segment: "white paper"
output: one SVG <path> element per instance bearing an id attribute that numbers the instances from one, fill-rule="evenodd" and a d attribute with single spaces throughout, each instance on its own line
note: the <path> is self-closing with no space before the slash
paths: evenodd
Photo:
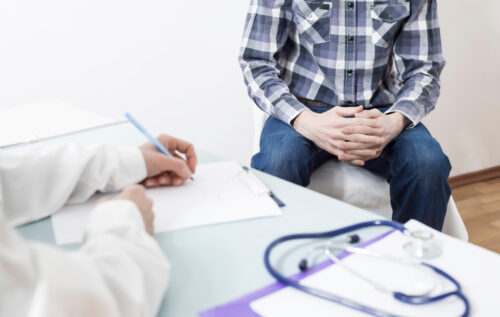
<path id="1" fill-rule="evenodd" d="M 254 185 L 246 172 L 235 161 L 226 161 L 198 165 L 194 181 L 189 180 L 181 187 L 164 187 L 147 190 L 147 195 L 153 199 L 155 215 L 155 232 L 162 232 L 213 224 L 256 218 L 281 215 L 281 211 L 275 202 L 264 192 Z M 66 206 L 52 216 L 52 222 L 56 243 L 61 244 L 82 242 L 86 225 L 93 202 L 95 198 L 84 204 Z"/>
<path id="2" fill-rule="evenodd" d="M 98 114 L 88 112 L 78 107 L 70 105 L 58 100 L 49 100 L 40 102 L 8 108 L 0 111 L 0 147 L 36 141 L 47 138 L 88 129 L 113 123 L 117 121 Z"/>
<path id="3" fill-rule="evenodd" d="M 425 261 L 442 269 L 457 279 L 462 285 L 464 294 L 470 299 L 472 316 L 500 316 L 500 310 L 498 302 L 500 291 L 500 256 L 492 252 L 433 231 L 436 235 L 436 241 L 444 250 L 443 255 L 436 259 Z M 404 304 L 394 299 L 392 295 L 380 292 L 363 280 L 353 275 L 340 265 L 334 264 L 302 280 L 303 285 L 320 288 L 349 299 L 401 316 L 460 316 L 463 312 L 464 306 L 455 296 L 432 304 L 419 306 Z M 258 314 L 265 317 L 340 316 L 366 316 L 366 314 L 301 292 L 288 287 L 250 303 L 252 309 Z M 424 271 L 412 270 L 404 276 L 403 271 L 392 265 L 383 266 L 372 258 L 356 255 L 350 255 L 341 261 L 345 264 L 388 286 L 412 285 L 415 280 L 424 283 L 437 283 L 437 289 L 434 293 L 454 289 L 446 280 L 436 275 L 430 275 Z M 408 239 L 397 232 L 365 248 L 372 250 L 408 258 L 402 247 Z M 413 220 L 406 224 L 407 228 L 433 230 Z"/>

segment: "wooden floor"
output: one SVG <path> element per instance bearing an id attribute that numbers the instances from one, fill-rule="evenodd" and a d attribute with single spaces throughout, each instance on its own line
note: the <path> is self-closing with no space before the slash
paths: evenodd
<path id="1" fill-rule="evenodd" d="M 453 189 L 453 195 L 458 209 L 466 225 L 469 235 L 469 242 L 476 244 L 493 251 L 500 253 L 500 178 L 464 186 Z"/>

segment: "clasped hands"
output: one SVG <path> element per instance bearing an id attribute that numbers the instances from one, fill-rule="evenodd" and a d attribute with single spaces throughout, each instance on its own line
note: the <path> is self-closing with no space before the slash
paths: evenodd
<path id="1" fill-rule="evenodd" d="M 338 157 L 339 160 L 349 162 L 355 165 L 363 166 L 366 161 L 378 157 L 386 146 L 402 132 L 404 128 L 408 125 L 409 121 L 405 116 L 398 112 L 396 112 L 386 115 L 377 109 L 363 110 L 362 106 L 356 107 L 336 107 L 326 112 L 320 114 L 309 110 L 304 111 L 297 116 L 293 123 L 293 127 L 302 135 L 312 141 L 321 148 Z"/>

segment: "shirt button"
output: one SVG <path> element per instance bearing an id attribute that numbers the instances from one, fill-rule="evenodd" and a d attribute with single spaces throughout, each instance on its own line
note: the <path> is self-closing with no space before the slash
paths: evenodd
<path id="1" fill-rule="evenodd" d="M 348 36 L 348 40 L 349 42 L 353 42 L 354 40 L 354 36 Z"/>
<path id="2" fill-rule="evenodd" d="M 353 9 L 354 7 L 354 3 L 352 2 L 348 2 L 347 5 L 348 9 Z"/>
<path id="3" fill-rule="evenodd" d="M 352 76 L 353 72 L 353 70 L 348 70 L 347 72 L 348 76 Z"/>

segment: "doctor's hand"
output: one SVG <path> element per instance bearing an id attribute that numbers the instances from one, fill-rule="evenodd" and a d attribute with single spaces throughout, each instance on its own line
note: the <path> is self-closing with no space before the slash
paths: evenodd
<path id="1" fill-rule="evenodd" d="M 410 122 L 405 116 L 398 112 L 396 112 L 386 115 L 377 109 L 370 109 L 355 114 L 355 118 L 368 118 L 374 120 L 377 124 L 378 128 L 374 129 L 372 126 L 358 125 L 354 125 L 345 127 L 341 130 L 349 142 L 345 142 L 343 148 L 345 152 L 342 159 L 346 161 L 352 161 L 359 160 L 366 161 L 378 157 L 389 143 L 401 134 L 404 129 Z M 358 146 L 362 143 L 365 146 Z"/>
<path id="2" fill-rule="evenodd" d="M 149 198 L 146 194 L 144 186 L 140 185 L 133 185 L 125 188 L 119 195 L 114 198 L 108 197 L 104 197 L 98 200 L 95 204 L 96 206 L 101 203 L 115 199 L 124 200 L 128 200 L 134 203 L 137 207 L 140 212 L 143 219 L 145 225 L 145 229 L 148 234 L 153 235 L 154 231 L 154 219 L 155 215 L 152 209 L 153 205 L 153 200 Z"/>
<path id="3" fill-rule="evenodd" d="M 366 151 L 370 145 L 365 144 L 368 141 L 374 141 L 374 137 L 370 136 L 362 138 L 356 141 L 345 142 L 350 137 L 342 131 L 347 127 L 358 126 L 369 127 L 374 130 L 378 128 L 379 122 L 370 117 L 360 117 L 348 118 L 346 117 L 354 116 L 364 110 L 361 105 L 357 107 L 335 107 L 330 110 L 320 114 L 307 110 L 299 114 L 293 122 L 293 127 L 302 135 L 315 143 L 319 147 L 336 156 L 341 160 L 345 160 L 357 165 L 363 165 L 364 161 L 362 156 L 347 155 L 345 151 L 354 148 Z M 349 143 L 349 149 L 345 146 Z"/>
<path id="4" fill-rule="evenodd" d="M 156 139 L 175 157 L 169 157 L 159 152 L 154 145 L 148 142 L 140 147 L 147 169 L 147 177 L 143 183 L 146 187 L 153 187 L 171 185 L 178 186 L 185 182 L 196 171 L 197 157 L 193 145 L 187 142 L 165 134 L 161 134 Z M 178 154 L 180 153 L 184 155 L 185 159 Z"/>

